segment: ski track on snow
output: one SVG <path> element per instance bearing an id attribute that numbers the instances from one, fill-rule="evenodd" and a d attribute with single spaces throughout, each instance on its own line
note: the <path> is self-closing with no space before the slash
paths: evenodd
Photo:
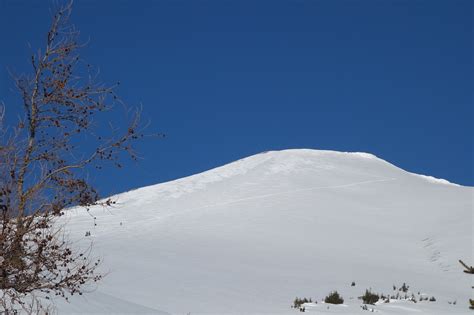
<path id="1" fill-rule="evenodd" d="M 346 184 L 330 186 L 321 186 L 299 189 L 286 191 L 255 196 L 245 198 L 237 199 L 231 201 L 220 203 L 211 204 L 185 210 L 178 213 L 174 213 L 162 216 L 157 219 L 167 219 L 179 215 L 195 211 L 214 207 L 225 206 L 243 202 L 256 200 L 288 194 L 309 191 L 324 189 L 331 189 L 344 188 L 362 185 L 374 183 L 385 182 L 397 180 L 397 178 L 383 178 L 385 179 L 369 180 Z"/>

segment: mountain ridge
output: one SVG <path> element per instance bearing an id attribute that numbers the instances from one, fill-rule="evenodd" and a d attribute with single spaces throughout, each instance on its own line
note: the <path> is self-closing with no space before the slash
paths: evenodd
<path id="1" fill-rule="evenodd" d="M 263 151 L 263 152 L 239 159 L 234 161 L 205 171 L 164 182 L 140 187 L 116 194 L 119 195 L 130 193 L 142 189 L 151 189 L 160 187 L 163 185 L 171 185 L 175 183 L 179 183 L 196 178 L 200 178 L 210 173 L 220 172 L 233 167 L 237 166 L 241 163 L 246 163 L 246 166 L 252 168 L 271 159 L 278 158 L 278 154 L 283 154 L 298 155 L 302 153 L 309 153 L 315 155 L 331 157 L 332 156 L 352 158 L 358 158 L 370 160 L 385 164 L 390 167 L 395 168 L 413 176 L 419 177 L 428 182 L 468 188 L 472 186 L 464 186 L 441 178 L 437 178 L 433 176 L 415 173 L 403 169 L 390 162 L 378 157 L 372 153 L 360 152 L 346 152 L 330 150 L 305 149 L 290 149 Z M 239 173 L 234 170 L 234 172 L 228 172 L 229 174 L 221 177 L 231 176 Z M 208 179 L 204 179 L 204 182 L 213 181 Z M 259 159 L 264 156 L 266 158 Z"/>
<path id="2" fill-rule="evenodd" d="M 430 314 L 464 314 L 464 305 L 447 306 L 449 301 L 469 299 L 471 280 L 462 273 L 456 260 L 472 256 L 472 225 L 472 188 L 433 182 L 403 170 L 370 154 L 307 150 L 285 150 L 256 155 L 192 176 L 115 195 L 118 204 L 107 211 L 99 207 L 92 208 L 89 214 L 79 208 L 67 212 L 68 230 L 73 238 L 85 243 L 92 242 L 97 256 L 106 258 L 103 267 L 108 274 L 100 284 L 97 295 L 91 294 L 88 298 L 102 300 L 101 294 L 156 310 L 163 310 L 173 314 L 199 313 L 220 314 L 292 314 L 289 305 L 295 296 L 321 299 L 332 290 L 338 290 L 346 299 L 346 305 L 335 309 L 338 313 L 355 314 L 361 310 L 357 297 L 367 288 L 383 293 L 390 293 L 392 286 L 407 282 L 413 289 L 436 297 L 440 304 L 390 304 L 376 306 L 382 314 L 410 314 L 429 310 Z M 406 311 L 390 312 L 397 305 Z M 108 300 L 104 300 L 101 309 L 107 309 Z M 64 306 L 61 313 L 68 313 L 68 307 Z M 353 280 L 358 285 L 354 288 L 349 285 Z M 90 237 L 84 237 L 85 231 L 90 231 Z"/>

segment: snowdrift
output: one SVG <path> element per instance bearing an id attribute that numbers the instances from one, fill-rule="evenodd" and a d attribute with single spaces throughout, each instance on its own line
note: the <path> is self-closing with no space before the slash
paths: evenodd
<path id="1" fill-rule="evenodd" d="M 170 182 L 142 188 L 115 196 L 118 205 L 112 210 L 97 208 L 90 210 L 96 220 L 79 208 L 67 213 L 71 237 L 82 242 L 94 241 L 94 255 L 105 259 L 101 267 L 107 274 L 96 290 L 68 303 L 57 301 L 59 313 L 93 313 L 164 314 L 158 310 L 177 314 L 299 314 L 290 306 L 295 296 L 317 298 L 318 304 L 306 310 L 320 314 L 366 314 L 357 298 L 369 287 L 376 292 L 389 294 L 404 282 L 411 286 L 409 291 L 436 297 L 436 302 L 418 302 L 399 301 L 371 307 L 381 314 L 468 314 L 467 301 L 471 293 L 471 278 L 461 272 L 458 258 L 472 263 L 473 188 L 407 172 L 370 154 L 309 150 L 283 150 L 263 153 L 199 174 Z M 331 290 L 337 290 L 345 299 L 344 305 L 325 305 L 321 301 Z M 85 231 L 91 231 L 91 236 L 85 237 Z"/>

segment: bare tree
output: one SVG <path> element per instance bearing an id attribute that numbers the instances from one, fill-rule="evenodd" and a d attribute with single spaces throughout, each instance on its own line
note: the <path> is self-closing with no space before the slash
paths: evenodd
<path id="1" fill-rule="evenodd" d="M 469 266 L 466 264 L 461 260 L 459 260 L 459 262 L 464 268 L 464 273 L 465 273 L 469 274 L 474 275 L 474 268 L 473 266 Z M 470 304 L 470 309 L 474 310 L 474 299 L 471 299 L 469 300 Z M 474 286 L 471 288 L 474 289 Z"/>
<path id="2" fill-rule="evenodd" d="M 6 105 L 0 107 L 0 305 L 8 315 L 18 309 L 31 313 L 47 312 L 44 301 L 55 296 L 67 298 L 71 295 L 83 293 L 84 285 L 98 281 L 102 276 L 96 271 L 99 261 L 91 258 L 90 249 L 80 250 L 72 247 L 63 229 L 57 222 L 57 218 L 64 214 L 66 207 L 81 206 L 87 210 L 94 205 L 112 206 L 113 200 L 100 200 L 97 191 L 87 180 L 87 170 L 101 169 L 104 162 L 112 162 L 117 168 L 122 154 L 128 154 L 133 160 L 137 158 L 132 146 L 133 141 L 143 136 L 139 129 L 139 111 L 127 111 L 128 121 L 122 131 L 113 127 L 108 137 L 103 135 L 104 127 L 97 124 L 96 120 L 114 108 L 119 101 L 114 91 L 118 84 L 107 86 L 98 82 L 92 67 L 79 58 L 79 50 L 83 47 L 78 42 L 78 32 L 69 22 L 72 6 L 72 1 L 56 10 L 46 37 L 45 46 L 31 57 L 32 74 L 13 77 L 21 96 L 24 113 L 17 125 L 9 128 L 3 126 Z"/>

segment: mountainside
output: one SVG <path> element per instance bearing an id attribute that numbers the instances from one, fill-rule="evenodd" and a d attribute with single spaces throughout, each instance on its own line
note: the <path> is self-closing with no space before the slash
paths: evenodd
<path id="1" fill-rule="evenodd" d="M 460 271 L 459 258 L 472 262 L 473 188 L 459 186 L 446 181 L 409 173 L 370 154 L 307 150 L 286 150 L 261 153 L 203 173 L 170 182 L 142 188 L 115 196 L 118 205 L 112 210 L 97 208 L 90 210 L 96 220 L 82 210 L 70 210 L 67 216 L 71 237 L 83 243 L 93 240 L 95 255 L 104 258 L 102 269 L 108 273 L 96 291 L 72 300 L 71 305 L 58 301 L 59 313 L 77 312 L 92 313 L 151 313 L 159 309 L 173 314 L 202 313 L 225 314 L 298 314 L 290 306 L 295 296 L 318 299 L 318 306 L 308 307 L 308 311 L 351 314 L 364 313 L 357 298 L 369 287 L 376 292 L 390 294 L 405 281 L 410 287 L 410 291 L 436 297 L 436 302 L 411 302 L 401 301 L 375 306 L 380 314 L 413 314 L 419 312 L 434 314 L 468 314 L 467 301 L 471 293 L 471 278 Z M 320 302 L 331 290 L 338 290 L 345 299 L 345 305 L 327 307 Z M 91 237 L 83 237 L 86 231 L 91 231 Z M 457 305 L 447 304 L 457 300 Z"/>

